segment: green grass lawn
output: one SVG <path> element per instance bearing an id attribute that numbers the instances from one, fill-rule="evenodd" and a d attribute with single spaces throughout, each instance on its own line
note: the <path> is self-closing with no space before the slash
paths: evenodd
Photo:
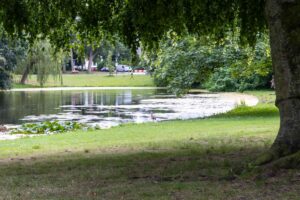
<path id="1" fill-rule="evenodd" d="M 63 84 L 61 85 L 60 81 L 54 79 L 50 76 L 44 87 L 139 87 L 154 86 L 153 80 L 152 80 L 151 76 L 147 75 L 134 75 L 132 79 L 130 75 L 125 75 L 119 74 L 116 76 L 108 76 L 107 74 L 99 73 L 94 74 L 63 74 Z M 35 75 L 31 75 L 28 80 L 26 85 L 17 84 L 20 79 L 20 76 L 14 76 L 14 80 L 15 84 L 12 86 L 15 88 L 35 87 L 39 87 L 39 83 L 38 83 Z"/>
<path id="2" fill-rule="evenodd" d="M 202 120 L 172 121 L 159 123 L 135 124 L 124 125 L 110 129 L 86 132 L 80 131 L 50 136 L 43 136 L 31 138 L 25 138 L 12 141 L 0 141 L 0 199 L 163 199 L 284 199 L 298 199 L 300 194 L 299 170 L 283 170 L 279 172 L 256 177 L 243 175 L 242 171 L 251 167 L 251 163 L 256 157 L 269 148 L 275 138 L 279 122 L 278 111 L 270 102 L 274 100 L 269 90 L 262 92 L 257 92 L 260 99 L 268 99 L 269 103 L 265 102 L 253 108 L 245 107 L 240 107 L 226 114 Z"/>

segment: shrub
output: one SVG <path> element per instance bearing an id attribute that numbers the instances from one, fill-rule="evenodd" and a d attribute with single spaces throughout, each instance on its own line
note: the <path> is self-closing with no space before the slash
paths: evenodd
<path id="1" fill-rule="evenodd" d="M 249 90 L 266 88 L 270 88 L 271 74 L 268 74 L 264 76 L 259 74 L 254 73 L 250 75 L 245 76 L 239 75 L 234 75 L 231 68 L 228 68 L 224 67 L 222 68 L 216 69 L 216 70 L 212 75 L 209 80 L 205 85 L 206 88 L 212 91 L 242 91 Z"/>
<path id="2" fill-rule="evenodd" d="M 0 89 L 10 89 L 11 87 L 11 76 L 7 71 L 0 67 Z"/>
<path id="3" fill-rule="evenodd" d="M 238 39 L 233 34 L 229 34 L 226 38 L 218 43 L 212 43 L 203 38 L 197 38 L 192 36 L 188 36 L 178 41 L 169 40 L 162 42 L 161 49 L 159 50 L 154 62 L 155 69 L 154 74 L 154 81 L 157 86 L 164 86 L 168 87 L 170 91 L 176 94 L 183 94 L 194 86 L 201 86 L 206 85 L 208 89 L 216 91 L 241 91 L 249 89 L 253 89 L 267 87 L 271 78 L 271 74 L 272 68 L 269 43 L 268 39 L 266 35 L 261 35 L 254 47 L 246 46 L 240 46 Z"/>

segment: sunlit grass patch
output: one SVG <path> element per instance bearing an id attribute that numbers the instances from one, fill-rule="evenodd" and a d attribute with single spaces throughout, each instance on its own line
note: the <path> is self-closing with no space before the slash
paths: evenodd
<path id="1" fill-rule="evenodd" d="M 103 74 L 98 73 L 94 74 L 65 74 L 62 76 L 63 84 L 57 79 L 52 79 L 54 78 L 50 77 L 44 86 L 47 87 L 144 87 L 148 86 L 150 87 L 154 86 L 154 84 L 151 76 L 147 75 L 135 75 L 133 78 L 129 75 L 122 75 L 120 74 L 116 76 L 110 76 Z M 17 82 L 20 78 L 20 76 L 15 76 L 14 79 L 16 83 L 13 86 L 17 88 L 39 87 L 39 83 L 37 81 L 36 75 L 31 75 L 25 85 L 18 84 Z"/>

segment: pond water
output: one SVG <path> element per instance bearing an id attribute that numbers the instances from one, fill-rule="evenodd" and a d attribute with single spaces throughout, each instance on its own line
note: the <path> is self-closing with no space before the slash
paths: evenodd
<path id="1" fill-rule="evenodd" d="M 39 122 L 46 120 L 75 121 L 88 124 L 93 126 L 97 125 L 103 128 L 107 128 L 118 125 L 122 123 L 140 123 L 152 121 L 159 121 L 177 119 L 201 118 L 228 111 L 234 108 L 237 103 L 234 99 L 218 94 L 200 93 L 202 94 L 189 94 L 181 98 L 176 98 L 172 95 L 168 95 L 165 90 L 145 89 L 131 90 L 133 89 L 125 89 L 121 90 L 81 90 L 67 91 L 63 90 L 59 91 L 10 91 L 0 92 L 0 124 L 10 124 L 15 125 L 25 123 Z"/>

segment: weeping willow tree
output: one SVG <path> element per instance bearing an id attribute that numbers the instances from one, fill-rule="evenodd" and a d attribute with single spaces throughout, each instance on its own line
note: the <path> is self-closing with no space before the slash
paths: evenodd
<path id="1" fill-rule="evenodd" d="M 62 60 L 63 60 L 62 56 L 62 52 L 55 53 L 53 48 L 50 43 L 46 40 L 42 40 L 40 41 L 35 41 L 28 51 L 27 57 L 19 62 L 19 68 L 23 69 L 23 73 L 20 82 L 21 84 L 25 84 L 29 74 L 36 74 L 37 81 L 42 88 L 46 82 L 51 74 L 54 79 L 58 79 L 62 82 Z"/>
<path id="2" fill-rule="evenodd" d="M 118 0 L 80 0 L 76 1 L 70 0 L 54 0 L 50 1 L 38 0 L 1 0 L 0 5 L 0 20 L 8 33 L 21 37 L 27 37 L 31 42 L 37 37 L 47 37 L 56 45 L 62 47 L 70 43 L 69 27 L 67 23 L 76 24 L 76 29 L 81 38 L 88 36 L 98 38 L 104 35 L 117 34 L 134 50 L 141 44 L 147 48 L 154 48 L 166 33 L 171 31 L 177 36 L 189 33 L 208 36 L 212 40 L 222 40 L 228 31 L 234 31 L 237 26 L 240 30 L 240 43 L 254 45 L 258 34 L 264 32 L 268 32 L 270 36 L 271 51 L 276 85 L 276 104 L 280 112 L 280 130 L 271 150 L 272 154 L 265 160 L 270 160 L 297 152 L 300 150 L 300 56 L 300 0 L 255 0 L 251 1 L 239 0 Z M 81 20 L 77 22 L 78 16 Z"/>

